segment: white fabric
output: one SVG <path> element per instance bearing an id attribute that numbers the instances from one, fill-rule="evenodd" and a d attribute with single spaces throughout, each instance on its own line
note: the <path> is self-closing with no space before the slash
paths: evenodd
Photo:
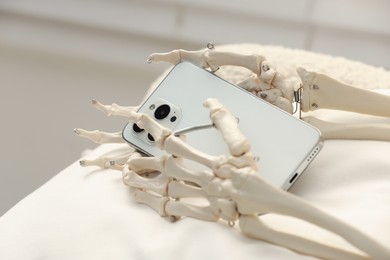
<path id="1" fill-rule="evenodd" d="M 100 170 L 94 167 L 82 168 L 75 162 L 33 193 L 28 196 L 0 218 L 0 259 L 131 259 L 303 259 L 307 257 L 286 249 L 260 241 L 249 239 L 240 234 L 237 227 L 231 228 L 224 222 L 215 223 L 186 218 L 176 223 L 171 223 L 166 219 L 159 217 L 152 209 L 134 202 L 131 189 L 122 184 L 120 172 L 110 170 Z M 290 191 L 335 216 L 362 230 L 385 245 L 390 246 L 390 142 L 368 141 L 333 140 L 326 142 L 321 152 Z M 276 228 L 342 247 L 350 248 L 346 242 L 330 233 L 319 230 L 313 226 L 297 220 L 268 214 L 266 219 L 269 224 Z M 327 119 L 352 121 L 359 117 L 350 113 L 338 113 L 326 111 L 320 113 Z M 123 145 L 103 145 L 87 156 L 91 157 L 114 152 L 124 147 Z M 374 119 L 381 122 L 387 119 Z"/>

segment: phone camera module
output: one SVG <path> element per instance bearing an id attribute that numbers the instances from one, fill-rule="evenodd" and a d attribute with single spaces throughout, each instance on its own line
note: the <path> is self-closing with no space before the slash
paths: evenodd
<path id="1" fill-rule="evenodd" d="M 170 120 L 171 122 L 175 122 L 177 119 L 177 117 L 175 116 L 171 117 Z"/>
<path id="2" fill-rule="evenodd" d="M 169 114 L 171 110 L 170 106 L 166 104 L 162 104 L 164 105 L 159 106 L 155 111 L 154 115 L 156 119 L 161 120 L 167 117 Z"/>
<path id="3" fill-rule="evenodd" d="M 137 133 L 139 133 L 143 131 L 145 130 L 141 128 L 136 124 L 134 122 L 133 127 L 133 131 Z"/>

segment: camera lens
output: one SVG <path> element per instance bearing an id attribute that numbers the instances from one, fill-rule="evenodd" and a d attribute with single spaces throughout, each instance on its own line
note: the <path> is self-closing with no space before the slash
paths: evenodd
<path id="1" fill-rule="evenodd" d="M 154 137 L 149 133 L 148 134 L 148 139 L 153 142 L 155 141 Z"/>
<path id="2" fill-rule="evenodd" d="M 165 104 L 164 104 L 160 106 L 156 109 L 156 110 L 154 114 L 155 118 L 159 120 L 166 118 L 170 112 L 171 109 L 169 105 Z"/>
<path id="3" fill-rule="evenodd" d="M 145 130 L 141 128 L 136 124 L 134 122 L 133 127 L 133 131 L 137 133 L 139 133 L 143 131 Z"/>

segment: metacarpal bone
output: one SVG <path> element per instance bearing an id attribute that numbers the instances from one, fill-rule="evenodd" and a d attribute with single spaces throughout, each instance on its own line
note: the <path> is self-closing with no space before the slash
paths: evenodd
<path id="1" fill-rule="evenodd" d="M 156 193 L 162 195 L 167 195 L 167 187 L 170 180 L 168 177 L 163 174 L 160 174 L 156 176 L 151 178 L 147 178 L 139 175 L 127 167 L 125 167 L 122 172 L 123 182 L 128 186 L 140 189 L 144 189 L 155 192 Z"/>
<path id="2" fill-rule="evenodd" d="M 142 203 L 147 205 L 156 211 L 160 216 L 164 217 L 168 216 L 168 215 L 165 210 L 166 205 L 167 203 L 170 199 L 167 197 L 163 196 L 163 197 L 153 194 L 147 192 L 142 190 L 136 189 L 135 192 L 135 199 L 138 203 Z"/>
<path id="3" fill-rule="evenodd" d="M 201 187 L 205 187 L 215 176 L 210 170 L 196 170 L 198 171 L 191 170 L 186 167 L 185 168 L 182 164 L 182 160 L 179 158 L 169 157 L 166 161 L 165 165 L 164 174 L 168 176 L 169 177 L 176 179 L 194 183 Z"/>

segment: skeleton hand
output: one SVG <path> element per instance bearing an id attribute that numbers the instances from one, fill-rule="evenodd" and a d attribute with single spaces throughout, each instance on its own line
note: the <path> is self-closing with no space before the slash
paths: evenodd
<path id="1" fill-rule="evenodd" d="M 118 109 L 133 122 L 145 129 L 153 135 L 159 147 L 168 153 L 161 158 L 149 157 L 143 157 L 138 153 L 133 153 L 125 163 L 121 163 L 103 158 L 81 162 L 82 165 L 97 165 L 122 170 L 124 183 L 136 189 L 136 201 L 150 206 L 162 216 L 170 216 L 175 219 L 185 216 L 210 221 L 224 220 L 230 223 L 238 220 L 240 229 L 245 235 L 283 246 L 302 253 L 324 258 L 337 259 L 352 259 L 370 257 L 385 259 L 390 257 L 390 252 L 378 243 L 352 227 L 326 214 L 295 196 L 273 187 L 261 178 L 255 166 L 253 157 L 250 152 L 250 145 L 239 129 L 234 116 L 215 99 L 208 99 L 204 105 L 210 109 L 210 117 L 216 127 L 221 133 L 229 148 L 231 155 L 227 156 L 212 156 L 192 148 L 181 138 L 174 136 L 171 130 L 163 127 L 146 115 L 137 113 L 130 109 Z M 318 243 L 293 235 L 274 230 L 266 225 L 257 214 L 275 213 L 295 217 L 309 222 L 339 235 L 367 254 L 367 256 L 360 255 Z M 79 129 L 75 132 L 95 141 L 117 141 L 116 137 L 104 132 L 90 132 Z M 207 167 L 206 170 L 191 169 L 185 164 L 185 160 L 195 161 Z M 97 107 L 105 112 L 112 109 L 97 102 L 93 102 Z M 189 198 L 199 199 L 190 203 L 184 199 Z"/>
<path id="2" fill-rule="evenodd" d="M 277 72 L 275 67 L 271 62 L 267 61 L 264 56 L 258 55 L 244 55 L 242 54 L 215 50 L 213 45 L 209 43 L 206 49 L 196 51 L 176 50 L 166 53 L 155 53 L 150 55 L 148 59 L 148 63 L 163 61 L 176 64 L 182 61 L 188 61 L 204 68 L 210 68 L 214 73 L 222 66 L 229 65 L 244 67 L 252 71 L 252 75 L 240 82 L 234 83 L 252 93 L 284 110 L 289 113 L 293 113 L 293 108 L 292 104 L 293 100 L 294 88 L 298 88 L 293 82 L 286 78 L 279 72 Z"/>
<path id="3" fill-rule="evenodd" d="M 250 75 L 241 69 L 229 68 L 221 73 L 221 77 L 227 76 L 232 83 L 241 87 L 289 113 L 293 113 L 293 101 L 300 103 L 301 112 L 308 112 L 320 109 L 331 109 L 342 110 L 377 116 L 390 117 L 390 97 L 366 90 L 354 87 L 335 80 L 326 75 L 299 68 L 296 70 L 301 82 L 285 77 L 282 72 L 276 70 L 276 67 L 263 56 L 258 54 L 247 55 L 236 52 L 223 51 L 216 50 L 212 44 L 208 44 L 207 49 L 196 51 L 176 50 L 166 53 L 154 53 L 148 58 L 148 63 L 163 61 L 176 64 L 182 61 L 188 61 L 204 68 L 209 68 L 217 74 L 221 71 L 216 72 L 221 66 L 230 65 L 247 68 L 251 71 Z M 343 124 L 324 121 L 312 116 L 304 116 L 302 119 L 320 129 L 324 139 L 350 139 L 381 140 L 390 141 L 390 125 L 381 123 L 363 123 Z"/>

